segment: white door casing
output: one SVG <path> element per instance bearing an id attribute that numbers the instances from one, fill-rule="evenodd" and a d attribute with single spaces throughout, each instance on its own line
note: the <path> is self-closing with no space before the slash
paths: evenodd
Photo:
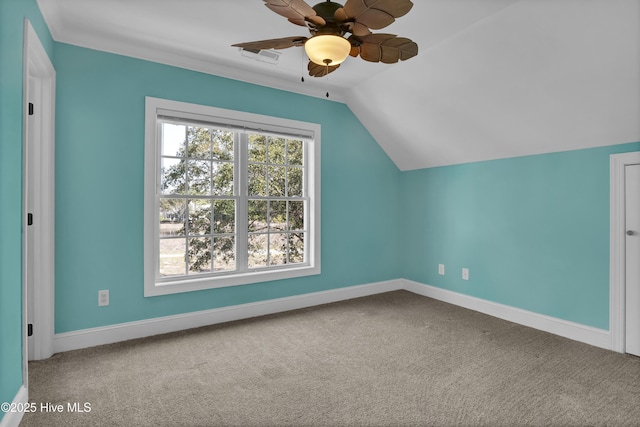
<path id="1" fill-rule="evenodd" d="M 625 166 L 625 226 L 626 230 L 625 247 L 625 334 L 625 352 L 640 356 L 640 165 L 635 164 Z"/>
<path id="2" fill-rule="evenodd" d="M 25 19 L 24 30 L 23 100 L 24 105 L 23 124 L 23 282 L 23 329 L 25 338 L 23 340 L 23 383 L 27 384 L 27 361 L 31 359 L 37 360 L 49 358 L 53 353 L 54 321 L 54 250 L 55 136 L 55 70 L 31 23 Z M 26 339 L 28 323 L 33 323 L 33 337 Z M 28 225 L 27 216 L 30 212 L 33 216 L 33 225 Z M 33 114 L 30 114 L 29 102 L 33 104 Z"/>
<path id="3" fill-rule="evenodd" d="M 636 165 L 640 165 L 640 152 L 633 152 L 629 153 L 615 154 L 610 156 L 610 324 L 611 350 L 623 353 L 628 352 L 627 345 L 627 328 L 631 337 L 634 333 L 634 329 L 640 327 L 640 323 L 634 321 L 639 317 L 640 306 L 634 305 L 631 300 L 627 305 L 627 297 L 633 298 L 640 291 L 637 274 L 639 259 L 627 261 L 627 244 L 640 239 L 640 235 L 627 236 L 627 216 L 631 217 L 635 215 L 635 220 L 638 221 L 638 212 L 627 214 L 626 203 L 627 193 L 640 192 L 640 183 L 634 180 L 631 176 L 627 177 L 627 168 Z M 636 272 L 636 279 L 628 278 L 627 267 L 631 267 L 628 272 L 633 275 L 634 267 Z M 629 257 L 635 257 L 630 252 Z M 629 322 L 630 329 L 626 327 Z"/>

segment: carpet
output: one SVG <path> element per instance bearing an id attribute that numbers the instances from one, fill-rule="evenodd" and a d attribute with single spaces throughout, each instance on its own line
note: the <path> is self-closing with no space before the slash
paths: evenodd
<path id="1" fill-rule="evenodd" d="M 404 291 L 397 291 L 320 306 L 125 342 L 57 354 L 46 360 L 29 363 L 29 402 L 62 405 L 66 410 L 54 413 L 39 410 L 25 415 L 20 426 L 520 426 L 605 426 L 640 426 L 640 358 L 611 352 Z M 72 411 L 88 403 L 90 412 Z"/>

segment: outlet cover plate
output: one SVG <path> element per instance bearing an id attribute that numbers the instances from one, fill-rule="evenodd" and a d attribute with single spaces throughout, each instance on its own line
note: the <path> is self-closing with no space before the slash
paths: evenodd
<path id="1" fill-rule="evenodd" d="M 109 304 L 109 290 L 99 290 L 98 293 L 98 306 L 108 306 Z"/>

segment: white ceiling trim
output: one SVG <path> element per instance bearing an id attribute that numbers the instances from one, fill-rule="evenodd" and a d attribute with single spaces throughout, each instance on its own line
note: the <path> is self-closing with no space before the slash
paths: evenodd
<path id="1" fill-rule="evenodd" d="M 345 103 L 343 88 L 324 80 L 315 80 L 307 76 L 303 84 L 298 77 L 285 78 L 281 75 L 273 74 L 263 70 L 259 73 L 250 68 L 242 68 L 228 64 L 217 55 L 203 57 L 197 52 L 182 52 L 174 47 L 158 45 L 152 40 L 147 40 L 143 43 L 134 43 L 123 33 L 120 38 L 112 33 L 103 32 L 101 28 L 95 28 L 79 30 L 77 26 L 66 25 L 54 0 L 36 0 L 46 18 L 53 39 L 58 42 L 153 62 L 218 76 L 244 82 L 319 98 L 327 99 L 326 92 L 331 93 L 327 100 Z M 247 63 L 254 61 L 246 58 Z"/>

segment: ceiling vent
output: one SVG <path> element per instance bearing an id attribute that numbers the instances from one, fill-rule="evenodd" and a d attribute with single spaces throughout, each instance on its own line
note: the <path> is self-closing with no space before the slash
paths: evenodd
<path id="1" fill-rule="evenodd" d="M 258 61 L 267 63 L 272 64 L 277 64 L 281 53 L 272 49 L 264 50 L 259 50 L 245 49 L 241 48 L 240 51 L 242 56 Z"/>

